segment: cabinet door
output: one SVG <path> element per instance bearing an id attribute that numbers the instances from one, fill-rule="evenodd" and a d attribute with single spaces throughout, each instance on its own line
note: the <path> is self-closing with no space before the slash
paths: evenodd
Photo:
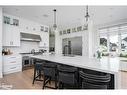
<path id="1" fill-rule="evenodd" d="M 11 42 L 12 40 L 12 46 L 20 46 L 20 34 L 19 27 L 15 26 L 12 26 L 12 31 L 13 29 L 12 33 L 12 37 Z"/>
<path id="2" fill-rule="evenodd" d="M 41 36 L 42 41 L 40 43 L 40 47 L 47 48 L 49 47 L 49 33 L 43 33 Z"/>
<path id="3" fill-rule="evenodd" d="M 3 46 L 11 46 L 12 42 L 11 40 L 12 36 L 12 31 L 13 31 L 11 27 L 11 25 L 5 24 L 4 24 L 3 29 Z"/>
<path id="4" fill-rule="evenodd" d="M 20 34 L 19 27 L 11 25 L 5 24 L 4 23 L 3 30 L 3 46 L 20 46 Z"/>

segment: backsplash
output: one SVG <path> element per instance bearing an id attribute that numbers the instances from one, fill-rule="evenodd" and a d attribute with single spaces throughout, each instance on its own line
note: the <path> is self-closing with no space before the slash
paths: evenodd
<path id="1" fill-rule="evenodd" d="M 41 49 L 39 46 L 39 42 L 33 42 L 21 41 L 21 46 L 20 47 L 16 47 L 4 46 L 3 48 L 5 49 L 6 48 L 10 49 L 11 52 L 13 52 L 13 54 L 20 53 L 29 52 L 33 49 L 37 50 Z"/>

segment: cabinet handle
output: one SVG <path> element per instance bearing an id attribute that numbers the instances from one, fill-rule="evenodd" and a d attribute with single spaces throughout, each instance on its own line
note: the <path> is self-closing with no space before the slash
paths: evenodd
<path id="1" fill-rule="evenodd" d="M 11 69 L 15 69 L 17 67 L 11 67 L 13 68 L 9 68 Z"/>
<path id="2" fill-rule="evenodd" d="M 14 62 L 9 62 L 12 63 L 16 63 L 16 61 L 12 61 Z"/>
<path id="3" fill-rule="evenodd" d="M 10 57 L 13 58 L 17 58 L 15 57 Z"/>

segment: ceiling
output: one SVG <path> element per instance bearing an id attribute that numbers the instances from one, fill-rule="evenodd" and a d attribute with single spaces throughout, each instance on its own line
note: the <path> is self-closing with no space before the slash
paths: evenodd
<path id="1" fill-rule="evenodd" d="M 53 9 L 57 9 L 57 22 L 58 28 L 62 28 L 71 27 L 77 25 L 83 24 L 85 12 L 85 7 L 87 6 L 3 6 L 3 11 L 10 14 L 21 17 L 31 20 L 47 25 L 52 26 L 53 22 Z M 123 19 L 127 19 L 127 6 L 89 6 L 89 9 L 90 19 L 92 19 L 95 25 L 99 25 L 107 23 L 109 23 Z"/>

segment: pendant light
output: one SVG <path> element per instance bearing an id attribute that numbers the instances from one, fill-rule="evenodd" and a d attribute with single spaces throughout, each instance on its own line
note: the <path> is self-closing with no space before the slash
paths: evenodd
<path id="1" fill-rule="evenodd" d="M 56 30 L 57 30 L 56 18 L 56 9 L 53 10 L 54 14 L 54 20 L 53 29 Z"/>
<path id="2" fill-rule="evenodd" d="M 89 13 L 88 9 L 89 11 L 88 6 L 87 4 L 86 8 L 85 21 L 85 23 L 84 28 L 88 29 L 88 22 L 90 17 Z"/>
<path id="3" fill-rule="evenodd" d="M 86 7 L 86 12 L 85 19 L 87 23 L 88 21 L 88 20 L 90 16 L 88 12 L 89 12 L 88 9 L 88 4 Z"/>

